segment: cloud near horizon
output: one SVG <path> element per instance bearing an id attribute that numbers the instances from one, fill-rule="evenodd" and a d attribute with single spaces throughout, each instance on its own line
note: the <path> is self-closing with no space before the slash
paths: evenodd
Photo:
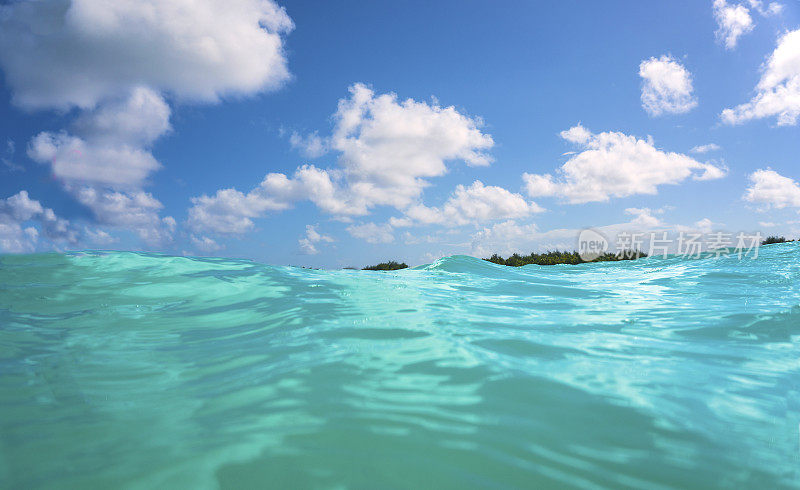
<path id="1" fill-rule="evenodd" d="M 158 216 L 163 204 L 143 190 L 150 175 L 162 167 L 150 150 L 155 141 L 170 131 L 170 108 L 165 97 L 188 102 L 214 103 L 227 96 L 244 96 L 278 88 L 290 79 L 283 39 L 295 26 L 282 7 L 271 0 L 237 0 L 221 3 L 210 0 L 189 1 L 123 0 L 108 2 L 97 0 L 54 0 L 37 2 L 15 2 L 0 6 L 0 62 L 15 105 L 27 111 L 79 109 L 68 130 L 39 132 L 29 143 L 28 157 L 49 167 L 76 201 L 90 209 L 98 224 L 135 232 L 146 244 L 161 245 L 170 241 L 175 230 L 175 219 Z"/>
<path id="2" fill-rule="evenodd" d="M 461 114 L 453 107 L 444 107 L 410 99 L 400 100 L 395 93 L 377 94 L 365 84 L 357 83 L 350 87 L 348 97 L 340 100 L 333 116 L 334 126 L 331 135 L 323 138 L 312 132 L 311 140 L 315 148 L 324 147 L 337 154 L 337 167 L 324 170 L 313 165 L 303 165 L 291 176 L 278 173 L 269 173 L 259 186 L 245 194 L 235 189 L 223 189 L 210 196 L 204 195 L 192 199 L 193 205 L 189 212 L 189 226 L 197 233 L 241 234 L 253 228 L 253 219 L 262 216 L 268 211 L 277 211 L 289 208 L 296 202 L 306 200 L 313 202 L 321 211 L 337 218 L 368 215 L 376 207 L 384 206 L 401 210 L 420 209 L 423 190 L 430 185 L 430 179 L 447 174 L 449 162 L 462 162 L 469 166 L 487 166 L 493 160 L 487 152 L 494 144 L 492 137 L 481 131 L 482 120 Z M 474 213 L 493 214 L 496 207 L 510 206 L 528 210 L 528 205 L 523 199 L 521 206 L 512 193 L 496 187 L 484 187 L 473 189 L 471 202 L 485 210 Z M 295 135 L 293 145 L 297 146 L 310 139 Z"/>
<path id="3" fill-rule="evenodd" d="M 209 157 L 190 162 L 204 175 L 177 196 L 158 195 L 169 180 L 190 181 L 166 170 L 155 149 L 179 127 L 185 136 L 174 149 L 169 142 L 163 155 L 191 155 L 198 136 L 189 131 L 183 107 L 234 100 L 274 91 L 291 82 L 286 43 L 295 23 L 275 0 L 233 0 L 223 3 L 206 0 L 43 0 L 0 3 L 0 67 L 10 102 L 26 132 L 8 136 L 0 160 L 0 174 L 19 180 L 0 201 L 0 250 L 21 251 L 121 242 L 125 247 L 214 253 L 226 247 L 226 240 L 257 230 L 261 218 L 297 207 L 344 224 L 335 232 L 375 243 L 393 243 L 397 235 L 412 243 L 523 221 L 545 211 L 539 197 L 555 197 L 551 207 L 659 194 L 662 186 L 724 178 L 727 170 L 721 159 L 702 161 L 701 155 L 722 149 L 716 143 L 702 144 L 682 153 L 657 148 L 652 138 L 635 136 L 633 130 L 594 132 L 579 124 L 560 132 L 561 139 L 576 146 L 553 172 L 523 172 L 526 151 L 535 156 L 549 141 L 511 149 L 507 121 L 526 132 L 532 113 L 507 120 L 486 103 L 445 87 L 439 94 L 454 100 L 404 98 L 393 91 L 420 91 L 403 80 L 381 92 L 364 83 L 352 83 L 337 102 L 331 99 L 329 127 L 300 132 L 286 126 L 305 127 L 312 111 L 295 120 L 277 112 L 275 126 L 302 160 L 277 173 L 275 162 L 264 161 L 262 170 L 251 170 L 260 160 L 252 154 L 229 163 L 236 172 L 223 172 Z M 625 125 L 642 117 L 636 95 L 649 117 L 676 115 L 670 123 L 645 118 L 665 141 L 691 146 L 663 128 L 699 128 L 694 75 L 709 77 L 696 62 L 708 54 L 691 51 L 685 59 L 666 54 L 636 59 L 641 91 L 623 94 L 633 105 L 616 124 Z M 800 29 L 782 33 L 761 69 L 760 80 L 750 101 L 721 111 L 721 121 L 732 126 L 775 116 L 778 126 L 795 125 L 800 114 Z M 719 43 L 732 50 L 761 18 L 781 13 L 781 4 L 757 0 L 716 0 L 705 5 L 706 21 L 717 21 Z M 800 188 L 795 181 L 769 169 L 753 171 L 743 200 L 773 208 L 798 207 Z M 312 256 L 339 236 L 318 231 L 319 225 L 308 225 L 305 232 L 296 229 L 291 245 Z M 654 224 L 662 218 L 642 202 L 621 202 L 632 221 Z M 240 122 L 268 117 L 247 103 L 229 109 Z M 565 117 L 603 118 L 602 114 L 564 104 L 556 107 L 575 112 Z M 294 115 L 307 93 L 276 103 Z M 459 103 L 492 115 L 492 127 Z M 735 142 L 718 133 L 713 139 L 732 151 Z M 508 94 L 507 107 L 519 104 L 528 94 Z M 297 73 L 307 73 L 309 58 L 302 58 Z M 695 134 L 689 142 L 704 143 L 710 135 Z M 254 173 L 251 185 L 239 183 L 246 172 Z M 319 223 L 318 216 L 304 216 L 300 223 Z M 41 186 L 34 180 L 46 174 L 53 178 Z M 707 39 L 715 54 L 731 57 Z M 741 197 L 741 181 L 733 190 L 733 201 Z M 37 165 L 15 162 L 26 154 Z M 502 155 L 503 167 L 486 171 Z M 541 220 L 560 219 L 559 210 Z M 495 127 L 505 132 L 496 142 Z M 692 73 L 683 64 L 693 58 Z M 54 206 L 68 221 L 43 204 Z"/>
<path id="4" fill-rule="evenodd" d="M 0 251 L 16 253 L 34 251 L 37 244 L 42 236 L 47 239 L 54 245 L 63 244 L 76 244 L 79 238 L 79 233 L 68 220 L 56 216 L 52 209 L 46 208 L 38 201 L 31 199 L 27 192 L 23 190 L 5 199 L 0 199 Z"/>
<path id="5" fill-rule="evenodd" d="M 718 179 L 726 175 L 728 169 L 708 163 L 702 163 L 682 154 L 662 151 L 656 148 L 650 139 L 644 140 L 618 132 L 603 132 L 595 135 L 579 124 L 560 133 L 562 138 L 582 148 L 558 169 L 556 178 L 551 174 L 535 174 L 525 173 L 523 177 L 528 195 L 532 197 L 556 196 L 571 204 L 607 201 L 611 199 L 641 194 L 657 194 L 658 186 L 679 184 L 689 178 L 699 181 Z"/>

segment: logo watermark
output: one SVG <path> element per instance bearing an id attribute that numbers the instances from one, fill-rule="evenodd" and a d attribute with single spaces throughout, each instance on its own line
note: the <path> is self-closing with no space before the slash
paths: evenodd
<path id="1" fill-rule="evenodd" d="M 687 259 L 706 257 L 718 258 L 724 256 L 734 256 L 740 259 L 746 258 L 757 258 L 763 239 L 761 233 L 736 233 L 720 232 L 702 233 L 682 231 L 676 234 L 665 231 L 651 232 L 619 232 L 613 239 L 614 247 L 612 252 L 611 241 L 603 233 L 596 229 L 589 228 L 581 231 L 578 237 L 578 253 L 582 260 L 591 261 L 609 253 L 613 253 L 618 256 L 632 256 L 638 253 L 652 257 L 661 257 L 666 258 L 671 255 Z"/>
<path id="2" fill-rule="evenodd" d="M 606 237 L 600 232 L 594 229 L 585 229 L 580 232 L 578 239 L 578 245 L 577 249 L 581 259 L 588 262 L 594 260 L 607 253 L 609 249 L 609 243 Z"/>

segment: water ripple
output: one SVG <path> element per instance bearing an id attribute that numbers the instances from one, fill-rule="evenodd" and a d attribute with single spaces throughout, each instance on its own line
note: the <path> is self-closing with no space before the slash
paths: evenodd
<path id="1" fill-rule="evenodd" d="M 463 256 L 448 257 L 424 266 L 396 272 L 323 271 L 267 266 L 243 260 L 186 258 L 139 253 L 76 253 L 0 257 L 0 488 L 172 487 L 211 488 L 313 487 L 381 488 L 546 487 L 601 488 L 700 488 L 745 487 L 800 488 L 798 434 L 800 419 L 800 247 L 787 243 L 763 248 L 759 259 L 740 261 L 733 256 L 692 260 L 649 258 L 633 262 L 510 268 Z"/>

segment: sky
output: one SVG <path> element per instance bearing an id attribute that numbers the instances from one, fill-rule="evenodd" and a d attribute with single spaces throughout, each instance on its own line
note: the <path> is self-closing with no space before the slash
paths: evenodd
<path id="1" fill-rule="evenodd" d="M 800 0 L 708 0 L 616 2 L 442 1 L 350 2 L 165 0 L 5 0 L 0 5 L 0 254 L 93 249 L 150 251 L 176 255 L 239 257 L 268 263 L 330 268 L 365 265 L 392 258 L 419 265 L 453 253 L 479 256 L 575 247 L 580 230 L 592 227 L 610 237 L 626 230 L 711 234 L 761 233 L 800 237 Z"/>

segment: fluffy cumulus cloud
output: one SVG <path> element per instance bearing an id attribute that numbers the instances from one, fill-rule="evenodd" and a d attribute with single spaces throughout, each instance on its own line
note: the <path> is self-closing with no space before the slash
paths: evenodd
<path id="1" fill-rule="evenodd" d="M 721 150 L 720 146 L 714 143 L 708 143 L 710 144 L 699 145 L 692 148 L 690 152 L 699 154 L 703 154 L 715 151 Z"/>
<path id="2" fill-rule="evenodd" d="M 328 142 L 325 138 L 320 137 L 318 133 L 314 132 L 305 136 L 295 131 L 290 135 L 290 143 L 292 147 L 300 151 L 305 156 L 309 158 L 317 158 L 322 156 L 329 151 Z"/>
<path id="3" fill-rule="evenodd" d="M 347 231 L 354 237 L 365 240 L 367 243 L 376 244 L 383 244 L 393 242 L 395 238 L 393 234 L 391 225 L 387 224 L 378 224 L 371 222 L 347 227 Z"/>
<path id="4" fill-rule="evenodd" d="M 419 204 L 408 209 L 406 213 L 407 217 L 416 222 L 426 224 L 441 224 L 447 226 L 461 226 L 466 224 L 505 219 L 521 218 L 544 210 L 536 204 L 528 201 L 521 195 L 496 186 L 486 186 L 480 181 L 475 181 L 470 187 L 458 185 L 454 192 L 446 202 L 440 207 L 429 207 Z M 395 221 L 396 225 L 404 225 L 408 223 Z"/>
<path id="5" fill-rule="evenodd" d="M 0 199 L 0 251 L 10 253 L 29 252 L 34 251 L 40 237 L 44 236 L 54 244 L 62 243 L 75 244 L 78 240 L 78 233 L 70 224 L 68 220 L 57 217 L 51 209 L 43 207 L 40 202 L 30 198 L 27 192 L 23 190 L 5 199 Z"/>
<path id="6" fill-rule="evenodd" d="M 800 29 L 788 32 L 779 38 L 776 48 L 762 68 L 762 74 L 756 89 L 756 94 L 750 101 L 733 108 L 725 109 L 721 115 L 722 121 L 730 125 L 740 124 L 749 120 L 776 117 L 778 126 L 795 125 L 800 114 Z"/>
<path id="7" fill-rule="evenodd" d="M 731 4 L 724 0 L 714 0 L 713 7 L 715 20 L 718 28 L 716 32 L 717 40 L 730 50 L 735 48 L 741 36 L 752 31 L 755 24 L 751 16 L 748 8 L 740 4 Z"/>
<path id="8" fill-rule="evenodd" d="M 377 95 L 363 84 L 357 84 L 350 88 L 351 98 L 340 101 L 335 117 L 336 125 L 331 141 L 331 147 L 341 153 L 340 162 L 352 191 L 355 195 L 373 205 L 383 204 L 398 207 L 406 206 L 418 198 L 427 183 L 425 179 L 444 175 L 447 170 L 445 162 L 449 160 L 460 160 L 472 166 L 487 166 L 492 159 L 484 152 L 493 146 L 493 139 L 479 130 L 480 121 L 461 114 L 453 107 L 442 107 L 408 99 L 400 102 L 395 94 Z"/>
<path id="9" fill-rule="evenodd" d="M 99 102 L 142 84 L 186 99 L 213 101 L 224 95 L 246 94 L 277 87 L 289 77 L 282 36 L 294 27 L 283 9 L 271 0 L 237 0 L 231 1 L 199 0 L 48 0 L 33 2 L 12 2 L 0 7 L 0 59 L 16 105 L 27 108 L 73 107 L 92 108 Z"/>
<path id="10" fill-rule="evenodd" d="M 224 247 L 211 238 L 203 236 L 199 237 L 194 235 L 190 235 L 190 240 L 193 246 L 198 250 L 208 253 L 212 253 L 220 250 Z"/>
<path id="11" fill-rule="evenodd" d="M 687 69 L 671 56 L 665 55 L 658 58 L 652 58 L 642 61 L 639 68 L 639 76 L 643 79 L 641 97 L 643 108 L 652 116 L 658 116 L 667 113 L 675 114 L 687 112 L 698 105 L 693 93 L 692 77 Z"/>
<path id="12" fill-rule="evenodd" d="M 315 225 L 306 225 L 306 236 L 298 240 L 301 252 L 308 255 L 314 255 L 319 253 L 317 246 L 317 244 L 325 242 L 329 243 L 334 241 L 333 237 L 319 233 Z"/>
<path id="13" fill-rule="evenodd" d="M 153 196 L 140 190 L 148 176 L 161 166 L 148 149 L 156 139 L 170 130 L 170 108 L 160 95 L 145 87 L 136 87 L 126 98 L 109 100 L 93 110 L 84 112 L 72 124 L 73 134 L 64 131 L 57 133 L 43 132 L 34 137 L 29 144 L 28 155 L 35 161 L 50 166 L 53 174 L 78 201 L 92 211 L 99 224 L 132 230 L 145 242 L 152 245 L 162 244 L 171 239 L 170 218 L 159 219 L 158 213 L 162 206 Z"/>
<path id="14" fill-rule="evenodd" d="M 125 0 L 110 2 L 95 0 L 49 0 L 37 2 L 14 2 L 0 6 L 0 62 L 16 106 L 31 110 L 80 108 L 81 112 L 67 130 L 41 132 L 28 144 L 28 155 L 35 161 L 50 166 L 53 174 L 77 200 L 92 211 L 99 224 L 131 230 L 149 244 L 161 244 L 170 240 L 176 226 L 173 217 L 160 217 L 161 202 L 143 190 L 149 176 L 162 166 L 150 151 L 154 142 L 170 130 L 170 109 L 165 96 L 186 101 L 213 102 L 228 95 L 246 95 L 277 88 L 290 77 L 283 47 L 285 35 L 293 29 L 293 22 L 273 0 L 236 0 L 222 3 L 209 0 Z"/>
<path id="15" fill-rule="evenodd" d="M 150 152 L 140 148 L 125 146 L 101 145 L 95 146 L 78 137 L 72 136 L 64 132 L 56 133 L 43 132 L 34 137 L 30 144 L 29 155 L 33 160 L 51 165 L 54 177 L 68 181 L 91 182 L 115 186 L 141 182 L 153 171 L 161 166 Z"/>
<path id="16" fill-rule="evenodd" d="M 663 254 L 665 245 L 669 253 L 678 253 L 681 233 L 706 234 L 722 229 L 723 224 L 713 222 L 707 218 L 703 218 L 689 225 L 673 224 L 664 221 L 661 217 L 669 208 L 654 209 L 644 208 L 627 208 L 624 212 L 630 219 L 619 223 L 609 224 L 592 229 L 607 239 L 610 252 L 634 248 L 649 254 Z M 578 250 L 578 238 L 585 229 L 560 228 L 543 231 L 534 224 L 509 220 L 480 228 L 471 236 L 470 253 L 476 256 L 486 257 L 494 253 L 505 255 L 516 253 L 526 254 L 551 250 Z M 634 243 L 632 239 L 634 234 L 638 235 Z"/>
<path id="17" fill-rule="evenodd" d="M 529 253 L 534 250 L 534 245 L 548 249 L 557 250 L 574 249 L 574 243 L 578 237 L 566 229 L 563 233 L 551 232 L 551 237 L 544 238 L 535 224 L 519 224 L 512 219 L 485 227 L 475 232 L 471 238 L 471 251 L 474 256 L 485 257 L 495 253 L 506 255 L 523 252 Z"/>
<path id="18" fill-rule="evenodd" d="M 195 197 L 189 213 L 189 225 L 198 232 L 241 233 L 253 228 L 253 219 L 268 211 L 285 209 L 298 200 L 310 200 L 321 210 L 336 217 L 363 216 L 376 206 L 388 206 L 403 210 L 419 203 L 424 188 L 431 184 L 429 179 L 445 175 L 449 161 L 462 161 L 471 166 L 488 165 L 492 160 L 486 152 L 493 146 L 492 137 L 480 131 L 481 121 L 462 114 L 453 107 L 445 107 L 409 99 L 401 100 L 393 93 L 379 95 L 363 84 L 355 84 L 350 89 L 349 97 L 340 100 L 334 118 L 334 128 L 330 136 L 321 137 L 316 134 L 306 137 L 292 135 L 292 144 L 312 153 L 330 149 L 338 154 L 337 168 L 321 169 L 311 165 L 303 165 L 290 176 L 275 173 L 267 175 L 260 185 L 246 194 L 234 189 L 220 190 L 215 195 Z"/>
<path id="19" fill-rule="evenodd" d="M 758 12 L 762 15 L 767 16 L 777 15 L 783 12 L 784 7 L 782 4 L 775 2 L 765 2 L 762 0 L 747 0 L 750 7 Z"/>
<path id="20" fill-rule="evenodd" d="M 644 228 L 652 228 L 660 226 L 663 224 L 661 220 L 653 215 L 663 213 L 663 210 L 653 210 L 649 208 L 626 208 L 624 211 L 626 215 L 629 215 L 633 217 L 630 223 L 638 225 Z"/>
<path id="21" fill-rule="evenodd" d="M 43 132 L 34 137 L 29 146 L 28 154 L 35 161 L 52 166 L 53 176 L 66 181 L 122 187 L 139 187 L 150 173 L 158 169 L 160 164 L 149 151 L 149 146 L 159 137 L 170 130 L 170 108 L 160 95 L 147 88 L 137 86 L 126 99 L 112 101 L 82 115 L 73 123 L 73 131 L 78 134 Z"/>
<path id="22" fill-rule="evenodd" d="M 176 221 L 171 217 L 160 218 L 159 213 L 163 205 L 150 194 L 142 191 L 128 192 L 120 192 L 108 190 L 100 190 L 88 186 L 73 189 L 78 201 L 93 211 L 97 220 L 100 224 L 123 228 L 133 231 L 145 242 L 149 244 L 158 245 L 170 240 L 176 227 Z"/>
<path id="23" fill-rule="evenodd" d="M 744 199 L 750 202 L 765 205 L 768 209 L 769 207 L 778 208 L 793 207 L 800 208 L 800 185 L 794 180 L 769 169 L 760 169 L 749 175 L 750 185 L 745 192 Z"/>
<path id="24" fill-rule="evenodd" d="M 570 203 L 583 203 L 597 201 L 606 201 L 613 197 L 625 197 L 640 194 L 656 194 L 659 185 L 678 184 L 690 178 L 697 180 L 708 180 L 722 178 L 727 173 L 724 168 L 708 163 L 702 163 L 682 154 L 663 151 L 655 147 L 651 140 L 645 140 L 618 132 L 606 132 L 594 134 L 579 125 L 561 133 L 561 137 L 580 146 L 583 150 L 572 156 L 560 168 L 556 177 L 550 174 L 523 174 L 528 195 L 532 197 L 543 196 L 557 196 Z"/>
<path id="25" fill-rule="evenodd" d="M 713 5 L 714 18 L 717 24 L 716 37 L 718 42 L 722 44 L 729 50 L 735 49 L 740 37 L 753 31 L 755 24 L 752 13 L 756 12 L 762 16 L 774 16 L 780 14 L 783 10 L 783 5 L 776 2 L 765 2 L 761 0 L 747 0 L 747 2 L 729 2 L 725 0 L 714 0 Z"/>
<path id="26" fill-rule="evenodd" d="M 204 195 L 192 199 L 193 206 L 189 209 L 188 226 L 196 232 L 211 232 L 225 234 L 241 234 L 251 230 L 254 226 L 253 219 L 261 216 L 269 211 L 276 211 L 288 209 L 293 203 L 302 199 L 309 199 L 322 209 L 331 213 L 349 215 L 366 213 L 366 207 L 351 208 L 343 191 L 335 185 L 328 172 L 309 165 L 299 167 L 291 178 L 282 173 L 269 173 L 257 187 L 246 193 L 231 188 L 219 190 L 212 196 Z"/>

